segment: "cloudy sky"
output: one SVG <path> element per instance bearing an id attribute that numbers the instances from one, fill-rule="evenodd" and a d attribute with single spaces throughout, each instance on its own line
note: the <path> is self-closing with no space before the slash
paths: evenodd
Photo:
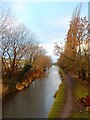
<path id="1" fill-rule="evenodd" d="M 48 55 L 51 55 L 53 58 L 53 60 L 57 60 L 55 59 L 58 58 L 53 55 L 54 43 L 64 43 L 64 39 L 67 33 L 67 31 L 69 27 L 69 22 L 71 19 L 73 11 L 79 3 L 80 2 L 28 2 L 30 1 L 25 2 L 24 0 L 19 0 L 19 2 L 8 2 L 6 1 L 2 2 L 4 8 L 4 6 L 10 8 L 13 13 L 18 19 L 18 20 L 26 25 L 28 29 L 29 29 L 35 33 L 39 40 L 39 43 L 47 49 Z M 88 3 L 86 2 L 84 2 L 82 3 L 81 16 L 87 16 L 88 14 Z"/>

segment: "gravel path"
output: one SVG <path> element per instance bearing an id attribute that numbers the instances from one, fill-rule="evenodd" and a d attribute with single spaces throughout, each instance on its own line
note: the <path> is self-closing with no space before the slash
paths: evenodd
<path id="1" fill-rule="evenodd" d="M 72 90 L 73 82 L 72 78 L 70 74 L 65 73 L 65 79 L 67 86 L 67 93 L 66 102 L 64 108 L 62 110 L 60 118 L 68 118 L 73 108 L 73 103 Z"/>

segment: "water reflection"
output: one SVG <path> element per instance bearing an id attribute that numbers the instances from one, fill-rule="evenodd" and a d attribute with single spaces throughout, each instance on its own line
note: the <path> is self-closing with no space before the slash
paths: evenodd
<path id="1" fill-rule="evenodd" d="M 3 102 L 3 110 L 2 108 L 3 113 L 3 117 L 8 118 L 47 118 L 48 114 L 48 112 L 49 112 L 54 100 L 53 96 L 56 90 L 57 90 L 60 83 L 61 82 L 60 79 L 58 72 L 59 69 L 56 67 L 54 66 L 50 68 L 49 73 L 45 74 L 41 78 L 37 80 L 32 82 L 33 83 L 29 85 L 29 87 L 24 90 L 17 93 L 15 93 L 9 96 L 6 101 Z"/>

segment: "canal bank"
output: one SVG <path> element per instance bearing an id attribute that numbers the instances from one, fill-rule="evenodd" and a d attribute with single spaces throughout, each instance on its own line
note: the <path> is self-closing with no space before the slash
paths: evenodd
<path id="1" fill-rule="evenodd" d="M 63 109 L 65 102 L 66 97 L 66 93 L 67 89 L 65 80 L 66 78 L 64 73 L 60 68 L 59 70 L 59 75 L 60 75 L 62 79 L 62 83 L 59 85 L 58 89 L 55 94 L 54 97 L 55 95 L 55 99 L 53 104 L 48 114 L 48 118 L 56 118 L 60 117 L 61 110 Z"/>
<path id="2" fill-rule="evenodd" d="M 81 118 L 85 119 L 89 119 L 90 117 L 90 109 L 88 106 L 88 108 L 83 106 L 82 102 L 78 102 L 79 98 L 83 98 L 85 99 L 88 95 L 88 99 L 90 98 L 90 93 L 89 95 L 90 88 L 90 84 L 89 82 L 85 80 L 79 79 L 79 76 L 78 75 L 67 72 L 62 72 L 64 73 L 63 76 L 64 74 L 64 79 L 60 86 L 59 87 L 55 100 L 48 115 L 48 118 L 67 118 L 65 119 L 69 118 L 71 119 L 76 118 L 83 119 Z M 88 102 L 88 104 L 90 104 L 89 101 Z"/>
<path id="3" fill-rule="evenodd" d="M 22 91 L 24 89 L 30 85 L 28 84 L 30 84 L 35 80 L 42 76 L 45 72 L 44 71 L 39 69 L 31 68 L 31 69 L 24 73 L 25 72 L 20 72 L 20 74 L 16 77 L 12 78 L 8 78 L 4 77 L 1 79 L 3 79 L 2 90 L 2 100 L 5 100 L 8 95 L 13 93 L 14 92 Z M 5 81 L 10 81 L 8 83 Z"/>
<path id="4" fill-rule="evenodd" d="M 26 88 L 22 91 L 15 93 L 14 93 L 7 98 L 7 100 L 2 103 L 2 112 L 3 118 L 47 118 L 48 116 L 48 114 L 52 105 L 54 101 L 54 97 L 53 97 L 55 93 L 55 92 L 58 88 L 58 86 L 59 86 L 61 82 L 59 74 L 59 68 L 54 66 L 53 66 L 49 69 L 49 73 L 48 73 L 43 77 L 45 78 L 38 79 L 32 82 L 32 84 L 31 84 Z"/>

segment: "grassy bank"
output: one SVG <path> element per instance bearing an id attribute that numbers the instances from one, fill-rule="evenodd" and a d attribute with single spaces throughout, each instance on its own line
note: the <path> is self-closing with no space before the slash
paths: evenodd
<path id="1" fill-rule="evenodd" d="M 74 108 L 70 117 L 71 118 L 90 118 L 90 111 L 87 111 L 84 109 L 83 108 L 81 112 L 77 102 L 78 98 L 86 97 L 87 95 L 90 96 L 89 92 L 90 90 L 90 86 L 88 82 L 86 81 L 84 81 L 77 78 L 79 77 L 74 77 L 75 83 L 74 87 L 73 85 L 73 90 L 74 104 Z"/>
<path id="2" fill-rule="evenodd" d="M 65 102 L 66 92 L 66 85 L 64 81 L 59 85 L 59 88 L 57 92 L 56 91 L 57 94 L 54 102 L 48 115 L 48 118 L 58 118 L 58 117 L 60 113 L 60 109 L 61 111 L 63 107 Z M 60 68 L 60 73 L 62 77 L 62 74 L 64 78 L 64 74 L 62 70 Z"/>
<path id="3" fill-rule="evenodd" d="M 72 110 L 70 115 L 69 118 L 82 118 L 80 119 L 84 118 L 88 119 L 89 118 L 90 120 L 90 110 L 86 110 L 84 106 L 82 109 L 81 105 L 82 104 L 77 102 L 78 98 L 83 98 L 87 96 L 87 94 L 90 98 L 90 92 L 89 94 L 90 88 L 90 83 L 89 83 L 85 80 L 83 80 L 79 79 L 78 75 L 72 74 L 70 75 L 72 75 L 73 83 L 74 83 L 72 88 L 73 102 L 73 110 Z M 65 76 L 64 72 L 60 69 L 60 74 L 62 73 L 61 77 L 62 75 L 64 79 L 59 87 L 58 91 L 56 93 L 56 97 L 51 109 L 48 115 L 48 118 L 57 118 L 59 117 L 60 119 L 60 114 L 63 114 L 61 113 L 63 106 L 64 108 L 65 99 L 66 101 L 66 97 L 67 91 L 66 93 L 67 89 L 66 82 L 65 82 L 67 79 Z"/>
<path id="4" fill-rule="evenodd" d="M 29 86 L 29 84 L 30 84 L 35 80 L 39 78 L 39 77 L 43 75 L 44 72 L 42 70 L 36 69 L 32 69 L 28 70 L 25 74 L 23 71 L 23 74 L 20 74 L 20 79 L 17 79 L 17 77 L 15 78 L 16 77 L 12 78 L 3 78 L 2 91 L 2 99 L 5 100 L 8 95 L 14 92 L 23 90 L 25 88 Z"/>

